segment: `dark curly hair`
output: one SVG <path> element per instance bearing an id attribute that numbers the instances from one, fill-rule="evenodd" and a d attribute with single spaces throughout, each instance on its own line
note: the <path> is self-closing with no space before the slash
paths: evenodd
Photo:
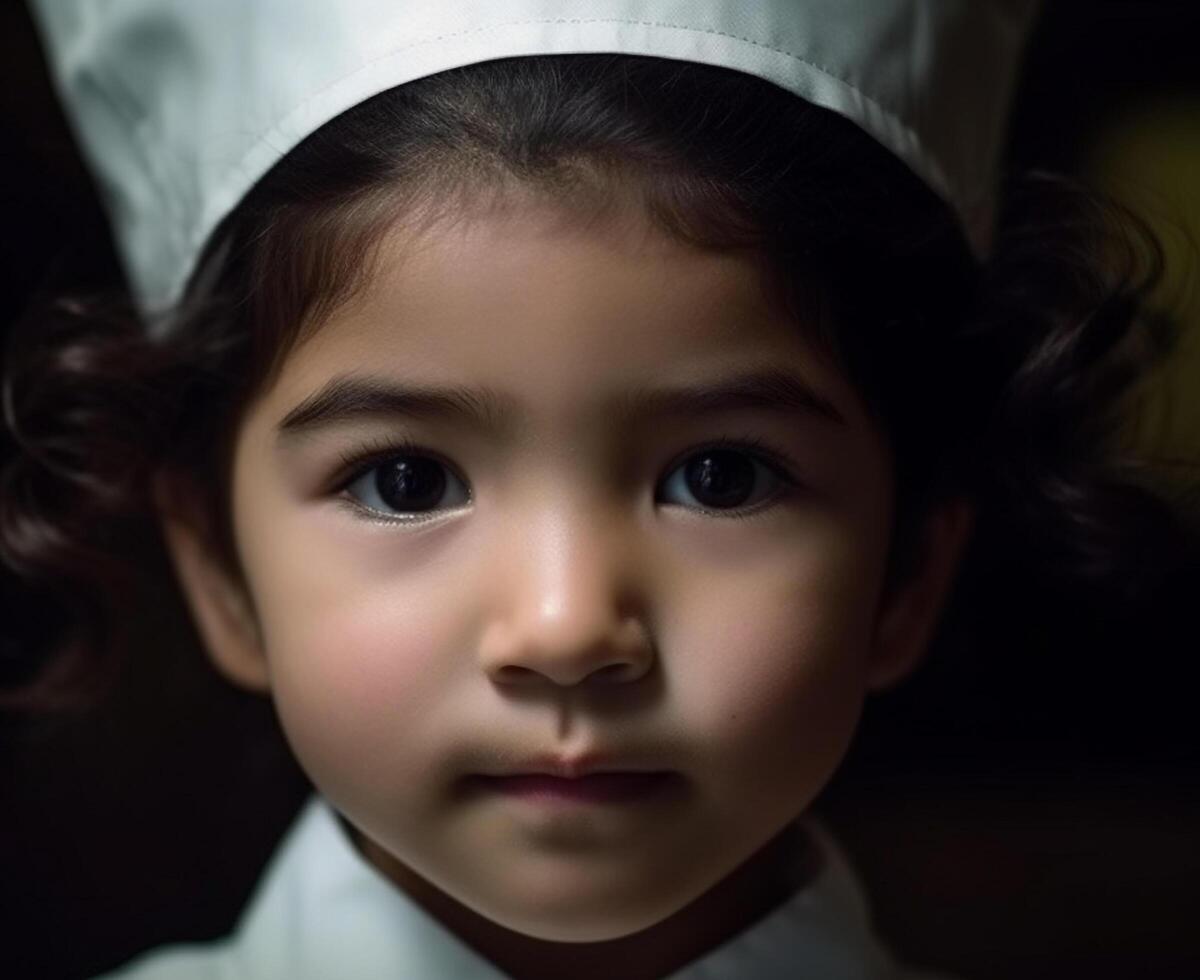
<path id="1" fill-rule="evenodd" d="M 98 678 L 112 678 L 161 545 L 151 489 L 155 473 L 173 473 L 191 491 L 229 573 L 241 580 L 229 506 L 231 446 L 247 402 L 274 379 L 289 352 L 369 279 L 378 243 L 398 220 L 417 228 L 491 193 L 527 186 L 591 221 L 631 193 L 658 227 L 679 240 L 708 249 L 749 249 L 766 257 L 780 295 L 794 311 L 818 301 L 830 316 L 796 316 L 797 326 L 851 380 L 894 450 L 898 497 L 888 582 L 901 581 L 920 561 L 918 530 L 931 505 L 954 493 L 978 502 L 977 525 L 953 602 L 981 622 L 1011 621 L 1016 609 L 1071 618 L 1082 608 L 1134 610 L 1196 552 L 1196 535 L 1156 482 L 1159 471 L 1118 438 L 1140 381 L 1173 350 L 1178 328 L 1145 308 L 1163 261 L 1154 236 L 1130 214 L 1062 178 L 1029 175 L 1008 188 L 991 259 L 977 262 L 951 209 L 890 153 L 848 121 L 755 77 L 721 68 L 648 57 L 571 55 L 503 59 L 456 68 L 379 94 L 317 130 L 276 165 L 217 229 L 164 340 L 149 339 L 126 293 L 56 298 L 32 305 L 11 332 L 3 385 L 4 419 L 16 449 L 2 471 L 0 554 L 12 581 L 42 598 L 8 647 L 1 680 L 7 704 L 32 710 L 96 696 Z"/>

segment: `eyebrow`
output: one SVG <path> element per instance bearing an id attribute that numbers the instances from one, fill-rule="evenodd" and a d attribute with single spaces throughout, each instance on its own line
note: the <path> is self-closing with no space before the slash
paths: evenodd
<path id="1" fill-rule="evenodd" d="M 521 420 L 517 401 L 486 387 L 442 387 L 404 384 L 372 375 L 338 375 L 289 411 L 277 426 L 277 439 L 282 445 L 326 427 L 363 418 L 394 417 L 435 418 L 461 422 L 500 437 L 512 435 Z M 613 416 L 621 425 L 649 417 L 711 415 L 743 409 L 806 416 L 842 426 L 848 423 L 831 401 L 798 376 L 778 369 L 764 369 L 694 385 L 657 388 L 639 387 L 623 393 L 612 406 Z"/>

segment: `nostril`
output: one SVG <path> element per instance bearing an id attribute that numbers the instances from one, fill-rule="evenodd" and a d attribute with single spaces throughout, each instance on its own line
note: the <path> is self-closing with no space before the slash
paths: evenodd
<path id="1" fill-rule="evenodd" d="M 608 664 L 596 672 L 593 676 L 603 683 L 619 683 L 633 679 L 636 675 L 636 665 L 631 663 Z"/>
<path id="2" fill-rule="evenodd" d="M 513 665 L 504 665 L 499 670 L 499 675 L 501 679 L 508 681 L 521 681 L 535 677 L 539 673 L 530 668 Z"/>

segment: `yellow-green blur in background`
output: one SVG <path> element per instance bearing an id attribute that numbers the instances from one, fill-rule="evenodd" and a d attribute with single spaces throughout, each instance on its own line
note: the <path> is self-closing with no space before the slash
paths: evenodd
<path id="1" fill-rule="evenodd" d="M 1179 350 L 1147 386 L 1143 412 L 1132 421 L 1127 432 L 1138 447 L 1156 456 L 1185 461 L 1167 485 L 1196 479 L 1200 458 L 1200 96 L 1154 98 L 1122 111 L 1103 127 L 1090 149 L 1084 175 L 1147 219 L 1162 240 L 1167 260 L 1166 272 L 1155 301 L 1181 321 L 1183 334 Z"/>

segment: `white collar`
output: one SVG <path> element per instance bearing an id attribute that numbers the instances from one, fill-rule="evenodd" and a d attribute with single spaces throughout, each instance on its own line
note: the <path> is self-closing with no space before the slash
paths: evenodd
<path id="1" fill-rule="evenodd" d="M 375 978 L 455 978 L 459 980 L 508 980 L 507 976 L 465 944 L 366 861 L 354 847 L 329 804 L 313 796 L 274 855 L 226 950 L 234 976 L 285 977 L 300 980 Z M 872 932 L 866 900 L 843 852 L 819 822 L 807 817 L 804 823 L 824 858 L 816 878 L 779 907 L 724 944 L 670 976 L 667 980 L 778 980 L 811 977 L 829 980 L 892 980 L 904 975 Z"/>

